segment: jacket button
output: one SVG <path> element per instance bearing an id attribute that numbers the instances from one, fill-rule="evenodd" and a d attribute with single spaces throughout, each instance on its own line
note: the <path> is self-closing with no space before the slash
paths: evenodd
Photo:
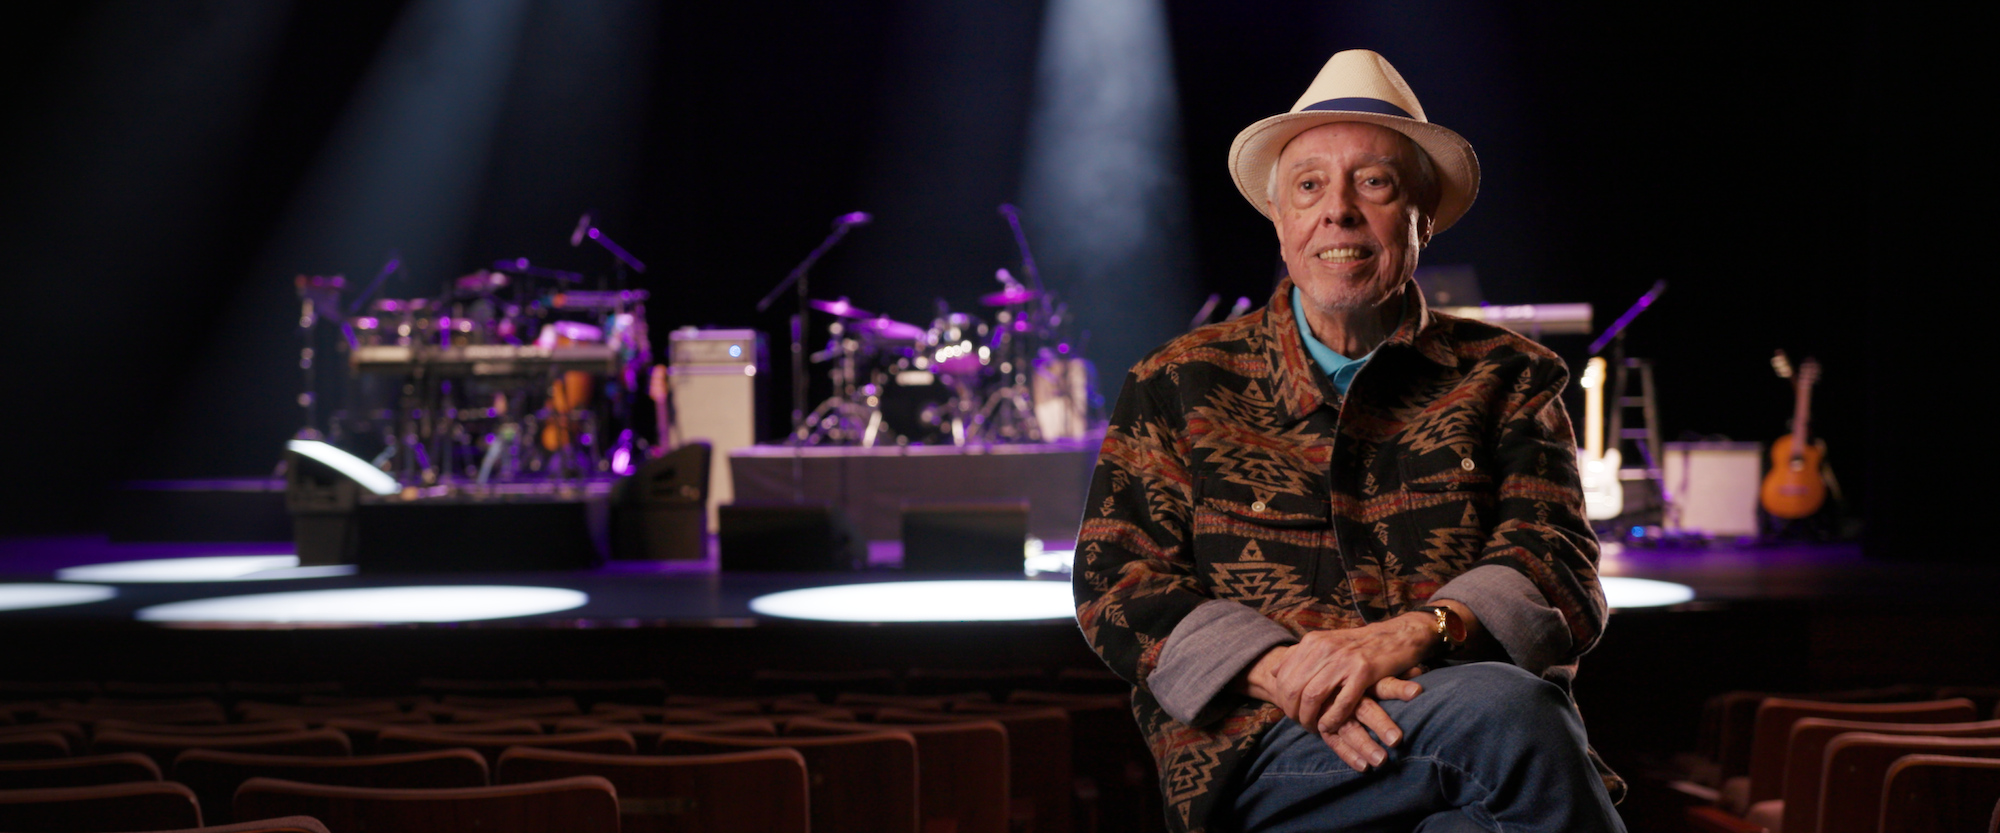
<path id="1" fill-rule="evenodd" d="M 1468 457 L 1461 460 L 1461 468 L 1466 471 L 1471 471 L 1475 469 L 1476 465 L 1473 459 Z"/>
<path id="2" fill-rule="evenodd" d="M 1261 501 L 1256 501 L 1251 505 L 1251 509 L 1255 512 L 1262 512 L 1266 511 L 1267 506 L 1265 502 Z"/>

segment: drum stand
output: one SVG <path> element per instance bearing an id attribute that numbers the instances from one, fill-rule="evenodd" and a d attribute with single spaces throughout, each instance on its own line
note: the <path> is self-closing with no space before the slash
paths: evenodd
<path id="1" fill-rule="evenodd" d="M 862 348 L 859 340 L 845 336 L 840 322 L 830 326 L 837 342 L 811 359 L 823 361 L 837 356 L 839 360 L 830 371 L 835 393 L 815 408 L 801 421 L 795 438 L 808 445 L 831 444 L 871 447 L 882 443 L 899 444 L 900 438 L 886 425 L 880 406 L 880 387 L 872 382 L 857 386 Z"/>
<path id="2" fill-rule="evenodd" d="M 1024 333 L 1009 334 L 1002 371 L 1011 374 L 1009 383 L 993 391 L 974 420 L 974 438 L 980 442 L 1041 442 L 1043 436 L 1034 408 L 1031 383 L 1032 367 L 1025 350 L 1026 340 Z M 1016 310 L 999 318 L 1003 334 L 1021 317 L 1022 311 Z"/>

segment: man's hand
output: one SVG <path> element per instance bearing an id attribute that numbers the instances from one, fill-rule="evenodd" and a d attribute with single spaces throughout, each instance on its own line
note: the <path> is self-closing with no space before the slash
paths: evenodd
<path id="1" fill-rule="evenodd" d="M 1358 628 L 1309 632 L 1297 645 L 1272 648 L 1248 670 L 1248 694 L 1278 705 L 1286 715 L 1303 726 L 1314 727 L 1336 755 L 1359 772 L 1386 760 L 1382 745 L 1396 746 L 1402 733 L 1376 699 L 1410 700 L 1422 692 L 1421 684 L 1401 678 L 1416 668 L 1435 641 L 1430 615 L 1408 614 Z"/>

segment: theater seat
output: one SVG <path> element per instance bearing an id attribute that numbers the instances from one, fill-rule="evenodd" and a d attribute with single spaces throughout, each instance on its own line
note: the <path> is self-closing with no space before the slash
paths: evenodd
<path id="1" fill-rule="evenodd" d="M 0 830 L 62 832 L 134 831 L 181 827 L 200 827 L 203 822 L 194 792 L 177 783 L 150 781 L 78 787 L 64 787 L 0 791 Z"/>
<path id="2" fill-rule="evenodd" d="M 172 734 L 155 734 L 108 730 L 99 732 L 93 740 L 93 748 L 99 753 L 122 752 L 139 752 L 149 755 L 164 768 L 169 768 L 176 755 L 190 749 L 210 749 L 292 755 L 327 756 L 348 756 L 353 750 L 347 736 L 338 730 L 320 729 L 276 734 L 203 736 Z"/>
<path id="3" fill-rule="evenodd" d="M 150 757 L 135 752 L 90 756 L 20 761 L 0 761 L 0 790 L 59 787 L 74 787 L 161 780 L 161 770 Z"/>
<path id="4" fill-rule="evenodd" d="M 307 816 L 290 816 L 285 817 L 238 823 L 155 831 L 138 831 L 134 833 L 331 833 L 328 829 L 317 820 Z"/>
<path id="5" fill-rule="evenodd" d="M 1846 733 L 1836 737 L 1828 745 L 1824 760 L 1825 780 L 1823 784 L 1819 816 L 1821 833 L 1875 833 L 1880 823 L 1887 774 L 1896 760 L 1906 755 L 1925 754 L 1967 757 L 2000 758 L 2000 738 L 1955 738 L 1867 733 Z"/>
<path id="6" fill-rule="evenodd" d="M 916 740 L 906 731 L 884 731 L 842 736 L 769 738 L 708 735 L 677 729 L 662 736 L 657 752 L 666 755 L 699 755 L 781 748 L 794 748 L 805 760 L 811 784 L 811 829 L 817 833 L 915 833 L 918 829 L 918 784 Z"/>
<path id="7" fill-rule="evenodd" d="M 485 758 L 471 749 L 435 750 L 400 754 L 347 757 L 290 756 L 197 749 L 181 753 L 172 766 L 173 780 L 195 791 L 211 823 L 235 820 L 232 804 L 236 789 L 253 777 L 263 777 L 330 785 L 393 788 L 454 788 L 488 786 L 489 770 Z"/>
<path id="8" fill-rule="evenodd" d="M 268 818 L 287 815 L 306 815 L 320 820 L 333 831 L 423 831 L 427 833 L 539 833 L 559 830 L 568 833 L 619 833 L 617 796 L 614 787 L 602 777 L 584 776 L 534 783 L 451 789 L 400 789 L 317 785 L 270 778 L 253 778 L 239 788 L 233 805 L 238 818 Z"/>
<path id="9" fill-rule="evenodd" d="M 794 749 L 770 749 L 710 755 L 660 756 L 614 756 L 517 747 L 503 752 L 497 774 L 499 783 L 519 783 L 588 774 L 606 777 L 618 790 L 623 833 L 650 833 L 672 831 L 703 831 L 707 833 L 803 833 L 810 828 L 806 762 Z"/>
<path id="10" fill-rule="evenodd" d="M 1893 763 L 1886 777 L 1880 826 L 1881 833 L 1939 833 L 1977 830 L 1982 821 L 1990 827 L 2000 819 L 2000 759 L 1929 754 L 1903 756 Z"/>
<path id="11" fill-rule="evenodd" d="M 631 734 L 618 729 L 601 729 L 550 735 L 458 734 L 447 731 L 396 727 L 384 730 L 376 739 L 376 751 L 383 754 L 438 749 L 467 748 L 480 752 L 492 766 L 503 750 L 516 746 L 558 749 L 605 754 L 634 754 L 637 746 Z"/>
<path id="12" fill-rule="evenodd" d="M 1813 718 L 1801 718 L 1792 728 L 1780 800 L 1755 804 L 1746 818 L 1767 827 L 1800 833 L 1817 831 L 1824 756 L 1827 745 L 1838 735 L 1849 732 L 1870 732 L 1882 734 L 1909 734 L 1946 737 L 2000 737 L 2000 721 L 1938 724 L 1920 724 Z"/>
<path id="13" fill-rule="evenodd" d="M 1972 701 L 1963 698 L 1901 703 L 1841 703 L 1783 698 L 1767 698 L 1758 706 L 1751 745 L 1748 775 L 1741 780 L 1731 779 L 1723 784 L 1723 808 L 1742 816 L 1757 802 L 1781 798 L 1788 747 L 1793 724 L 1804 717 L 1813 717 L 1905 723 L 1948 723 L 1969 722 L 1977 719 Z"/>
<path id="14" fill-rule="evenodd" d="M 993 720 L 864 724 L 799 718 L 786 724 L 787 737 L 863 734 L 887 728 L 909 733 L 917 745 L 919 812 L 925 830 L 948 829 L 963 833 L 1007 833 L 1011 798 L 1006 730 Z"/>
<path id="15" fill-rule="evenodd" d="M 994 720 L 1006 728 L 1011 798 L 1010 829 L 1035 833 L 1066 833 L 1072 829 L 1072 793 L 1074 788 L 1069 717 L 1062 709 L 986 704 L 960 704 L 957 711 L 946 713 L 884 708 L 875 717 L 881 724 L 952 722 L 970 720 Z"/>

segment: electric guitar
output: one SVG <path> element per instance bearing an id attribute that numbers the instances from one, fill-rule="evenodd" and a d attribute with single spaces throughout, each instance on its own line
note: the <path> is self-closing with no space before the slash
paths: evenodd
<path id="1" fill-rule="evenodd" d="M 1585 392 L 1585 446 L 1579 460 L 1580 464 L 1586 515 L 1590 520 L 1609 520 L 1623 513 L 1623 487 L 1618 475 L 1623 462 L 1619 449 L 1604 447 L 1603 393 L 1606 382 L 1606 360 L 1601 357 L 1593 357 L 1588 360 L 1580 383 Z"/>
<path id="2" fill-rule="evenodd" d="M 673 449 L 676 445 L 671 429 L 670 414 L 670 394 L 671 386 L 667 366 L 657 364 L 652 367 L 649 378 L 648 393 L 655 405 L 656 442 L 649 455 L 656 458 Z"/>
<path id="3" fill-rule="evenodd" d="M 1826 449 L 1824 442 L 1816 438 L 1808 439 L 1811 389 L 1820 376 L 1821 368 L 1815 359 L 1808 358 L 1795 374 L 1785 353 L 1779 349 L 1771 362 L 1780 377 L 1792 379 L 1795 390 L 1795 409 L 1791 432 L 1778 438 L 1771 448 L 1771 467 L 1762 484 L 1760 495 L 1761 503 L 1766 512 L 1781 519 L 1794 520 L 1810 516 L 1821 508 L 1826 498 L 1827 486 L 1821 472 Z"/>

